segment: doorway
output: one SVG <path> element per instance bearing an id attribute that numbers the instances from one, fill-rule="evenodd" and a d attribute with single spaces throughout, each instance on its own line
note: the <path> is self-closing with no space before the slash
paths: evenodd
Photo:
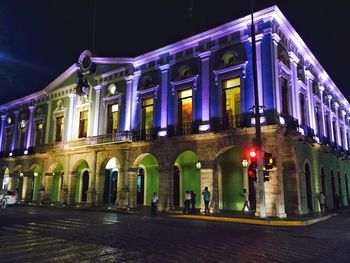
<path id="1" fill-rule="evenodd" d="M 81 200 L 82 202 L 86 202 L 87 200 L 87 194 L 89 186 L 89 173 L 88 171 L 84 171 L 82 175 L 83 179 L 82 177 L 82 196 Z"/>
<path id="2" fill-rule="evenodd" d="M 312 190 L 311 175 L 310 168 L 308 164 L 305 164 L 305 182 L 306 186 L 307 202 L 307 206 L 309 210 L 309 211 L 313 211 L 313 205 Z"/>
<path id="3" fill-rule="evenodd" d="M 174 166 L 173 182 L 173 206 L 178 207 L 179 207 L 180 201 L 180 172 L 178 168 L 179 167 Z"/>
<path id="4" fill-rule="evenodd" d="M 143 168 L 139 168 L 138 170 L 137 185 L 137 204 L 143 205 L 144 203 L 144 199 L 145 181 L 145 172 Z"/>

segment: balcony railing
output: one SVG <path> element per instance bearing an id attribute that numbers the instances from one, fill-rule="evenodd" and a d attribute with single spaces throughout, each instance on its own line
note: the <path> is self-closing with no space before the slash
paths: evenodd
<path id="1" fill-rule="evenodd" d="M 237 128 L 250 127 L 250 119 L 251 119 L 253 115 L 251 114 L 239 114 L 241 115 L 236 115 L 226 116 L 222 118 L 213 118 L 211 121 L 211 126 L 213 131 L 217 131 L 228 130 Z"/>
<path id="2" fill-rule="evenodd" d="M 292 131 L 298 131 L 299 125 L 298 119 L 294 118 L 294 117 L 287 114 L 281 114 L 281 117 L 285 118 L 284 119 L 287 130 Z"/>
<path id="3" fill-rule="evenodd" d="M 157 139 L 157 134 L 159 130 L 158 128 L 152 128 L 150 129 L 146 129 L 133 131 L 132 137 L 133 141 L 146 140 L 153 140 Z"/>
<path id="4" fill-rule="evenodd" d="M 189 123 L 185 123 L 177 125 L 172 125 L 168 126 L 167 130 L 168 134 L 169 137 L 174 136 L 183 135 L 194 134 L 198 133 L 198 124 L 194 122 L 187 122 Z"/>

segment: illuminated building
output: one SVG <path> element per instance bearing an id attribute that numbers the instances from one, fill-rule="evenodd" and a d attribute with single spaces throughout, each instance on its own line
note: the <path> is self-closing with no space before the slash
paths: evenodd
<path id="1" fill-rule="evenodd" d="M 113 205 L 132 208 L 138 205 L 149 205 L 153 192 L 159 193 L 161 211 L 182 207 L 185 190 L 193 190 L 197 195 L 197 206 L 202 208 L 201 191 L 207 185 L 212 194 L 211 208 L 215 211 L 226 210 L 242 210 L 244 201 L 241 195 L 244 188 L 249 190 L 252 206 L 258 197 L 254 190 L 254 180 L 248 176 L 248 167 L 242 168 L 242 159 L 248 159 L 247 150 L 252 147 L 255 134 L 253 114 L 250 109 L 254 105 L 250 33 L 250 15 L 135 58 L 107 58 L 95 57 L 88 51 L 83 52 L 77 62 L 41 91 L 0 106 L 1 115 L 0 146 L 0 178 L 3 188 L 18 190 L 19 199 L 24 202 L 41 202 L 59 204 L 66 202 L 71 205 Z M 274 166 L 265 185 L 267 216 L 285 217 L 287 213 L 303 214 L 320 210 L 316 197 L 322 189 L 327 198 L 327 207 L 332 208 L 337 194 L 343 205 L 348 205 L 350 167 L 348 163 L 350 105 L 297 33 L 276 6 L 255 13 L 259 100 L 263 106 L 261 116 L 263 150 L 273 154 Z"/>

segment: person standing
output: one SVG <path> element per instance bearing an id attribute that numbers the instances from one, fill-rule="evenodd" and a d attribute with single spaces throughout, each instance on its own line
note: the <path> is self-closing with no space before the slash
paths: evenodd
<path id="1" fill-rule="evenodd" d="M 187 190 L 185 195 L 184 208 L 184 209 L 183 213 L 186 214 L 186 213 L 190 214 L 190 209 L 191 199 L 191 195 L 189 191 Z"/>
<path id="2" fill-rule="evenodd" d="M 192 206 L 191 210 L 192 214 L 195 214 L 195 209 L 196 199 L 196 195 L 191 189 L 191 206 Z"/>
<path id="3" fill-rule="evenodd" d="M 203 191 L 202 192 L 203 198 L 205 205 L 205 209 L 204 213 L 207 214 L 209 214 L 209 210 L 210 196 L 210 190 L 209 192 L 208 187 L 205 187 Z"/>
<path id="4" fill-rule="evenodd" d="M 157 194 L 156 193 L 155 191 L 154 193 L 151 200 L 151 216 L 156 216 L 157 206 L 159 202 L 159 198 Z"/>
<path id="5" fill-rule="evenodd" d="M 249 197 L 246 189 L 243 189 L 243 194 L 241 195 L 244 199 L 244 206 L 243 204 L 242 212 L 246 212 L 250 213 L 251 211 L 249 203 Z M 245 210 L 247 207 L 247 211 Z"/>
<path id="6" fill-rule="evenodd" d="M 325 214 L 326 213 L 326 209 L 325 200 L 326 198 L 324 194 L 322 193 L 324 192 L 320 192 L 318 197 L 321 211 L 321 214 Z"/>

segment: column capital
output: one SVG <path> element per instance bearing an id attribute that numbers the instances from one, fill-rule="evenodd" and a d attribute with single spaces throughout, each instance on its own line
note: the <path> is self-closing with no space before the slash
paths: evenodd
<path id="1" fill-rule="evenodd" d="M 334 105 L 336 109 L 339 109 L 339 105 L 340 106 L 337 102 L 334 102 Z"/>
<path id="2" fill-rule="evenodd" d="M 30 113 L 33 113 L 35 109 L 35 106 L 29 106 L 28 108 L 30 111 Z"/>
<path id="3" fill-rule="evenodd" d="M 205 51 L 197 54 L 199 58 L 200 56 L 201 60 L 205 60 L 210 58 L 208 57 L 210 57 L 212 52 L 210 51 Z"/>
<path id="4" fill-rule="evenodd" d="M 1 115 L 1 120 L 4 121 L 5 121 L 7 115 Z"/>
<path id="5" fill-rule="evenodd" d="M 276 33 L 272 33 L 271 36 L 274 43 L 277 44 L 279 43 L 281 39 L 279 35 Z"/>
<path id="6" fill-rule="evenodd" d="M 129 83 L 134 79 L 134 75 L 130 75 L 125 77 L 124 76 L 124 80 L 128 83 Z"/>
<path id="7" fill-rule="evenodd" d="M 323 86 L 322 86 L 319 86 L 319 90 L 322 94 L 325 89 Z"/>
<path id="8" fill-rule="evenodd" d="M 159 69 L 160 69 L 162 73 L 168 71 L 169 67 L 170 69 L 170 64 L 164 64 L 160 66 L 159 65 Z"/>
<path id="9" fill-rule="evenodd" d="M 255 40 L 257 44 L 260 44 L 264 35 L 262 34 L 256 34 L 255 36 Z M 249 37 L 248 39 L 251 44 L 252 42 L 252 37 Z"/>
<path id="10" fill-rule="evenodd" d="M 331 101 L 332 100 L 332 96 L 331 95 L 327 95 L 328 100 Z"/>
<path id="11" fill-rule="evenodd" d="M 71 93 L 68 95 L 71 100 L 75 98 L 76 97 L 78 96 L 74 93 Z"/>
<path id="12" fill-rule="evenodd" d="M 315 78 L 311 72 L 311 71 L 307 69 L 306 71 L 305 69 L 305 76 L 311 80 L 314 80 Z"/>
<path id="13" fill-rule="evenodd" d="M 342 109 L 341 112 L 341 114 L 344 118 L 346 115 L 346 111 Z"/>
<path id="14" fill-rule="evenodd" d="M 291 51 L 289 51 L 288 54 L 290 59 L 293 63 L 298 64 L 300 60 L 297 56 L 296 54 L 295 56 L 295 53 Z"/>

